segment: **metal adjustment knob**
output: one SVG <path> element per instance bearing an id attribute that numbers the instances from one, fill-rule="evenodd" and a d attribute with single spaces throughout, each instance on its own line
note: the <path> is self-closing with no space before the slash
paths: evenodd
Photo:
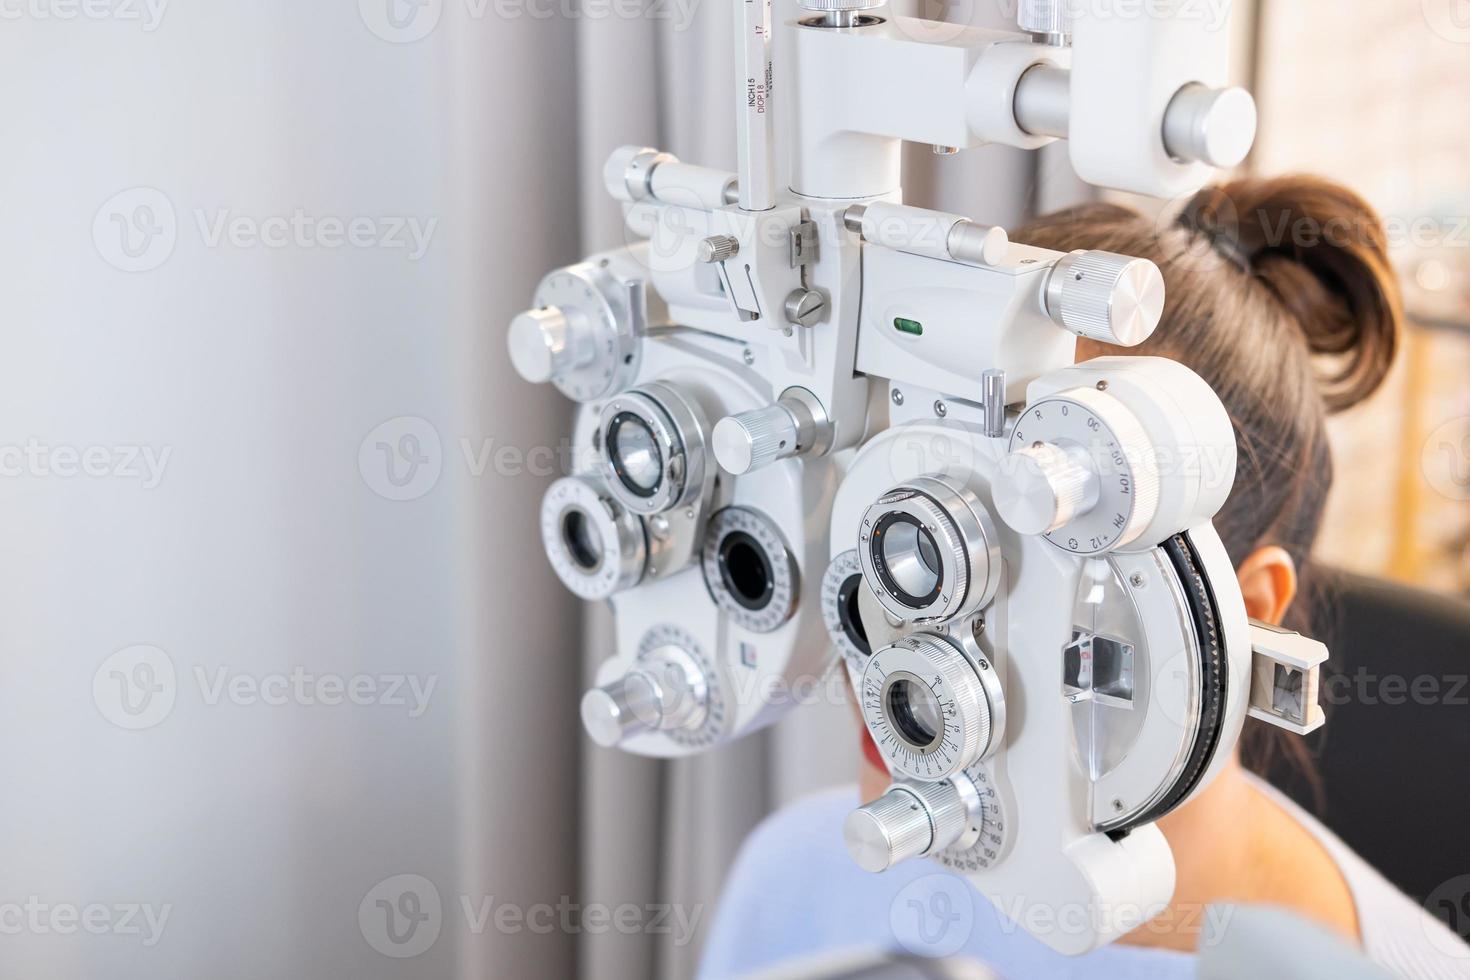
<path id="1" fill-rule="evenodd" d="M 1017 23 L 1022 31 L 1054 38 L 1061 38 L 1071 33 L 1071 19 L 1067 7 L 1067 0 L 1021 0 L 1017 13 Z"/>
<path id="2" fill-rule="evenodd" d="M 907 859 L 938 853 L 958 841 L 966 832 L 972 817 L 969 802 L 952 780 L 930 783 L 896 783 L 880 798 L 852 812 L 844 822 L 844 840 L 852 859 L 864 870 L 877 874 Z"/>
<path id="3" fill-rule="evenodd" d="M 1201 162 L 1216 168 L 1234 167 L 1244 160 L 1254 142 L 1257 124 L 1257 108 L 1251 93 L 1240 87 L 1213 89 L 1200 83 L 1193 83 L 1182 88 L 1168 105 L 1164 117 L 1163 138 L 1166 151 L 1177 160 L 1184 162 Z"/>
<path id="4" fill-rule="evenodd" d="M 1126 347 L 1136 346 L 1151 336 L 1162 316 L 1165 297 L 1165 284 L 1160 270 L 1149 260 L 1101 251 L 1077 251 L 1064 256 L 1051 270 L 1045 287 L 1044 306 L 1055 323 L 1076 334 L 1104 343 Z"/>
<path id="5" fill-rule="evenodd" d="M 807 10 L 818 12 L 860 11 L 875 9 L 884 5 L 888 0 L 798 0 L 799 6 Z"/>
<path id="6" fill-rule="evenodd" d="M 1046 534 L 1058 529 L 1096 505 L 1100 494 L 1100 479 L 1086 459 L 1085 451 L 1078 448 L 1069 451 L 1049 443 L 1037 443 L 1010 454 L 992 488 L 993 503 L 1001 519 L 1017 533 L 1027 535 Z"/>
<path id="7" fill-rule="evenodd" d="M 523 312 L 515 317 L 508 332 L 508 347 L 513 367 L 526 381 L 537 384 L 545 383 L 577 366 L 572 325 L 564 312 L 555 306 Z"/>
<path id="8" fill-rule="evenodd" d="M 724 418 L 715 425 L 712 435 L 712 450 L 722 468 L 734 475 L 743 475 L 782 459 L 804 454 L 821 454 L 831 447 L 832 426 L 822 405 L 811 392 L 801 388 L 792 388 L 783 393 L 776 404 Z"/>
<path id="9" fill-rule="evenodd" d="M 640 659 L 637 666 L 612 683 L 586 692 L 581 700 L 581 715 L 584 727 L 593 741 L 605 747 L 613 747 L 633 736 L 647 732 L 698 728 L 708 716 L 709 685 L 697 663 L 687 651 L 675 646 L 665 646 Z"/>
<path id="10" fill-rule="evenodd" d="M 697 257 L 700 262 L 708 264 L 726 261 L 739 253 L 740 247 L 739 240 L 730 235 L 715 235 L 704 239 L 697 245 Z"/>
<path id="11" fill-rule="evenodd" d="M 584 727 L 594 742 L 605 747 L 615 746 L 632 735 L 657 729 L 661 714 L 658 687 L 650 676 L 640 671 L 635 671 L 609 685 L 586 692 L 581 701 L 581 715 Z"/>

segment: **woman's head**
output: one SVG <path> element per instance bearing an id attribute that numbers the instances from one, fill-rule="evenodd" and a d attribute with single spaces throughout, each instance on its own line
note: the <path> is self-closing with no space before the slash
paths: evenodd
<path id="1" fill-rule="evenodd" d="M 1222 399 L 1235 428 L 1239 463 L 1232 493 L 1215 523 L 1238 570 L 1248 568 L 1262 557 L 1281 556 L 1275 567 L 1294 568 L 1304 575 L 1333 473 L 1325 430 L 1326 416 L 1361 402 L 1383 382 L 1398 345 L 1402 312 L 1382 224 L 1369 205 L 1346 188 L 1309 176 L 1243 180 L 1204 190 L 1191 201 L 1177 220 L 1157 221 L 1113 204 L 1084 205 L 1043 218 L 1015 232 L 1018 241 L 1057 250 L 1100 249 L 1147 258 L 1159 266 L 1166 284 L 1166 303 L 1160 327 L 1146 344 L 1123 352 L 1088 343 L 1078 357 L 1109 353 L 1155 354 L 1179 360 L 1204 378 Z M 1304 627 L 1300 604 L 1291 620 Z"/>

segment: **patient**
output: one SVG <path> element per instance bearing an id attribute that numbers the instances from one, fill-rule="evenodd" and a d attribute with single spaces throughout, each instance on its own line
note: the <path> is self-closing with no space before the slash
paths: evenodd
<path id="1" fill-rule="evenodd" d="M 1088 204 L 1043 219 L 1014 233 L 1015 240 L 1060 251 L 1099 249 L 1149 258 L 1160 267 L 1168 287 L 1164 318 L 1150 342 L 1126 352 L 1083 341 L 1079 360 L 1111 353 L 1155 354 L 1180 360 L 1208 380 L 1229 411 L 1238 439 L 1239 466 L 1233 492 L 1215 523 L 1233 559 L 1249 615 L 1310 632 L 1310 555 L 1333 474 L 1324 419 L 1363 400 L 1382 383 L 1399 344 L 1400 308 L 1382 224 L 1366 203 L 1343 187 L 1310 177 L 1240 181 L 1199 193 L 1175 223 L 1164 225 L 1115 205 Z M 1273 752 L 1286 751 L 1311 764 L 1299 739 L 1250 720 L 1232 761 L 1203 793 L 1159 822 L 1178 863 L 1172 907 L 1114 945 L 1077 959 L 1057 956 L 932 861 L 909 861 L 879 876 L 860 871 L 846 855 L 840 827 L 850 809 L 881 794 L 889 778 L 865 729 L 860 786 L 811 797 L 770 818 L 752 834 L 733 868 L 706 952 L 704 976 L 729 976 L 826 950 L 874 947 L 975 957 L 1007 977 L 1189 977 L 1207 919 L 1230 903 L 1284 905 L 1343 937 L 1381 965 L 1407 977 L 1470 977 L 1470 949 L 1365 864 L 1323 826 L 1255 776 Z M 933 922 L 905 929 L 905 909 L 933 910 Z"/>

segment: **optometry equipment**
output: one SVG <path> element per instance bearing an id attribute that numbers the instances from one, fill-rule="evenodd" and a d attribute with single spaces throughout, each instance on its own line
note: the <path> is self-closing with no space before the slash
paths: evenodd
<path id="1" fill-rule="evenodd" d="M 1256 120 L 1250 95 L 1225 86 L 1227 34 L 1186 2 L 1154 4 L 1132 16 L 1070 3 L 1022 0 L 1014 33 L 889 15 L 880 0 L 800 0 L 804 12 L 776 32 L 769 0 L 736 2 L 738 174 L 693 165 L 651 148 L 621 147 L 606 162 L 604 186 L 623 205 L 627 245 L 548 276 L 509 332 L 511 360 L 528 381 L 553 383 L 576 403 L 581 465 L 547 492 L 540 519 L 548 555 L 561 580 L 580 597 L 612 603 L 618 648 L 582 702 L 582 721 L 596 742 L 651 756 L 682 756 L 740 737 L 783 715 L 794 699 L 772 695 L 843 660 L 895 786 L 850 817 L 845 832 L 856 861 L 874 871 L 923 855 L 964 871 L 994 901 L 1087 913 L 1036 935 L 1063 952 L 1080 953 L 1114 939 L 1173 892 L 1173 857 L 1153 821 L 1201 790 L 1226 759 L 1247 713 L 1304 733 L 1321 722 L 1314 685 L 1326 650 L 1308 639 L 1248 624 L 1232 567 L 1210 523 L 1229 493 L 1235 466 L 1233 434 L 1219 398 L 1189 369 L 1159 358 L 1109 357 L 1074 365 L 1078 336 L 1125 349 L 1148 339 L 1163 312 L 1164 280 L 1150 261 L 1106 252 L 1059 253 L 1012 242 L 1000 227 L 902 203 L 901 145 L 907 139 L 947 153 L 992 142 L 1031 149 L 1065 137 L 1075 171 L 1091 184 L 1168 198 L 1190 192 L 1249 152 Z M 788 189 L 776 181 L 777 117 L 791 164 Z"/>

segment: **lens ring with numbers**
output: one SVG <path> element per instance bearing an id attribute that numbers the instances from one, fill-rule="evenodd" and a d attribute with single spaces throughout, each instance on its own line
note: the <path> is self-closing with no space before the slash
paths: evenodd
<path id="1" fill-rule="evenodd" d="M 637 584 L 643 578 L 647 557 L 647 540 L 642 520 L 622 507 L 598 486 L 582 477 L 566 477 L 553 483 L 543 498 L 541 510 L 541 528 L 543 543 L 553 570 L 570 591 L 589 602 L 605 599 Z"/>
<path id="2" fill-rule="evenodd" d="M 672 384 L 651 383 L 613 397 L 600 409 L 596 441 L 605 479 L 612 494 L 631 512 L 648 515 L 660 513 L 694 501 L 702 491 L 708 470 L 707 427 L 704 413 L 693 399 Z"/>
<path id="3" fill-rule="evenodd" d="M 779 530 L 769 517 L 751 508 L 733 506 L 722 509 L 712 516 L 705 533 L 701 556 L 701 564 L 707 587 L 716 604 L 741 626 L 756 633 L 769 633 L 783 625 L 794 612 L 799 593 L 799 576 L 796 563 Z"/>
<path id="4" fill-rule="evenodd" d="M 830 639 L 854 674 L 860 675 L 872 653 L 859 608 L 860 591 L 866 588 L 856 550 L 849 550 L 838 555 L 830 563 L 824 575 L 821 587 L 822 614 Z"/>
<path id="5" fill-rule="evenodd" d="M 937 477 L 920 477 L 885 494 L 865 512 L 859 532 L 858 556 L 866 580 L 885 610 L 902 621 L 918 623 L 941 622 L 985 607 L 992 600 L 999 585 L 1002 563 L 998 536 L 987 509 L 971 490 Z"/>
<path id="6" fill-rule="evenodd" d="M 947 638 L 919 632 L 875 653 L 863 673 L 861 699 L 863 717 L 881 754 L 895 771 L 913 779 L 932 781 L 952 776 L 983 758 L 992 747 L 992 700 L 973 663 Z"/>

